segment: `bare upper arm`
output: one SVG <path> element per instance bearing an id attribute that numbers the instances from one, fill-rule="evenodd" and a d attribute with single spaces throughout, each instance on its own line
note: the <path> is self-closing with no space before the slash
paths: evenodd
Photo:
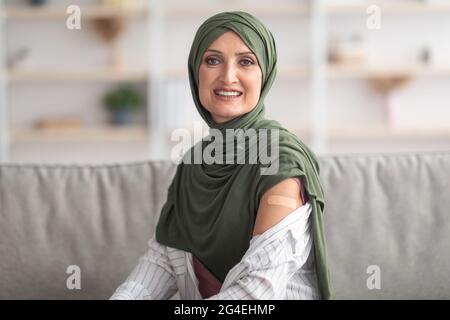
<path id="1" fill-rule="evenodd" d="M 289 214 L 293 212 L 297 208 L 301 207 L 305 201 L 301 198 L 300 191 L 301 186 L 292 178 L 289 178 L 282 181 L 268 190 L 261 198 L 253 232 L 253 236 L 261 234 L 279 222 Z"/>

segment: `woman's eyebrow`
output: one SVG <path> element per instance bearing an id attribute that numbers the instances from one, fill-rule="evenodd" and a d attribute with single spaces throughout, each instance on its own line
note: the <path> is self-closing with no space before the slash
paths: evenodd
<path id="1" fill-rule="evenodd" d="M 242 55 L 249 54 L 254 55 L 254 53 L 250 51 L 246 51 L 248 52 L 244 52 L 236 53 L 236 55 Z M 222 54 L 224 54 L 221 51 L 213 49 L 207 49 L 206 52 L 208 51 L 217 53 Z"/>
<path id="2" fill-rule="evenodd" d="M 246 52 L 237 53 L 236 55 L 246 55 L 244 54 L 254 55 L 253 52 L 248 51 Z"/>

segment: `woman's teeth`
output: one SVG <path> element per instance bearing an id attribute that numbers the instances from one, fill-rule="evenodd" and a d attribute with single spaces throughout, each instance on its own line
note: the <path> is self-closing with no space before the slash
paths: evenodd
<path id="1" fill-rule="evenodd" d="M 218 90 L 220 91 L 215 91 L 216 94 L 220 96 L 239 96 L 243 93 L 240 92 L 234 91 L 222 91 Z"/>

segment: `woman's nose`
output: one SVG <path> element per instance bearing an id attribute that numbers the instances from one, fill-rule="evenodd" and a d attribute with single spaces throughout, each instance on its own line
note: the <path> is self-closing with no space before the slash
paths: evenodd
<path id="1" fill-rule="evenodd" d="M 238 81 L 237 78 L 237 68 L 232 64 L 224 64 L 224 66 L 221 71 L 221 80 L 225 83 L 234 83 Z"/>

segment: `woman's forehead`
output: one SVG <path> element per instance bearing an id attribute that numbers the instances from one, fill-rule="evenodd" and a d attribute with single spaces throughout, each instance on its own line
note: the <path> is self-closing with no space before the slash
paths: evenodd
<path id="1" fill-rule="evenodd" d="M 251 52 L 251 50 L 240 37 L 239 35 L 232 31 L 227 31 L 221 35 L 216 39 L 208 46 L 207 50 L 214 50 L 223 52 L 224 51 L 232 49 L 238 51 L 247 52 Z"/>

